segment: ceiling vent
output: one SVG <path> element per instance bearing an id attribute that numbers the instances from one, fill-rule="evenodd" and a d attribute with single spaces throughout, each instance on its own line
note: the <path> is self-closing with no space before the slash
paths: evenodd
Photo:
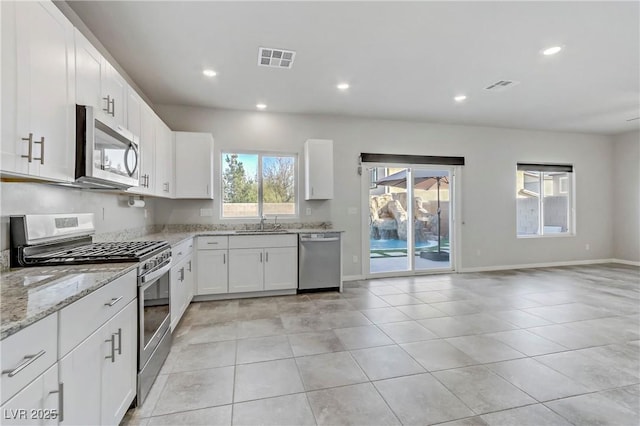
<path id="1" fill-rule="evenodd" d="M 296 53 L 293 51 L 279 49 L 260 47 L 258 54 L 258 66 L 289 69 L 292 68 Z"/>
<path id="2" fill-rule="evenodd" d="M 507 80 L 500 80 L 498 81 L 493 83 L 486 87 L 485 86 L 485 90 L 493 92 L 502 92 L 507 90 L 521 83 L 519 83 L 519 82 Z"/>

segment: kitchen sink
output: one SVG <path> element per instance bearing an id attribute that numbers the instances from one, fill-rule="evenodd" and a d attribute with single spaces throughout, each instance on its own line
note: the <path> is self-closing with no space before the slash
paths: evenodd
<path id="1" fill-rule="evenodd" d="M 237 234 L 285 234 L 289 233 L 289 231 L 285 229 L 267 229 L 263 230 L 235 230 L 234 233 Z"/>

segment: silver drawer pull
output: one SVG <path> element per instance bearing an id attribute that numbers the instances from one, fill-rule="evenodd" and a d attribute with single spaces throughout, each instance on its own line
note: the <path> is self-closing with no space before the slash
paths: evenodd
<path id="1" fill-rule="evenodd" d="M 183 254 L 180 250 L 180 252 L 178 252 L 178 256 L 181 256 Z"/>
<path id="2" fill-rule="evenodd" d="M 219 243 L 217 242 L 207 242 L 208 245 L 216 245 Z"/>
<path id="3" fill-rule="evenodd" d="M 117 298 L 112 298 L 111 302 L 106 303 L 103 305 L 111 307 L 113 306 L 120 301 L 123 297 L 124 296 L 121 296 Z"/>
<path id="4" fill-rule="evenodd" d="M 34 355 L 26 355 L 21 363 L 17 367 L 12 370 L 3 370 L 1 374 L 7 374 L 8 372 L 8 377 L 12 377 L 14 376 L 31 364 L 46 353 L 45 349 L 41 351 Z"/>

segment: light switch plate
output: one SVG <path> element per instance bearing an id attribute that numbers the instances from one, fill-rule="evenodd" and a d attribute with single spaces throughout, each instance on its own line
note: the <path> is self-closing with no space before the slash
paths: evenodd
<path id="1" fill-rule="evenodd" d="M 308 217 L 309 216 L 312 214 L 312 209 L 308 207 L 307 207 L 305 211 L 305 213 Z"/>

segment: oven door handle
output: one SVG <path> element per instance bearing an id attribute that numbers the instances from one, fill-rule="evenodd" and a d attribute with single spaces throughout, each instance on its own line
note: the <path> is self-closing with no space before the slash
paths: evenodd
<path id="1" fill-rule="evenodd" d="M 171 262 L 169 261 L 166 265 L 159 269 L 153 272 L 146 275 L 141 276 L 140 279 L 140 283 L 143 284 L 154 281 L 166 273 L 171 269 Z"/>

